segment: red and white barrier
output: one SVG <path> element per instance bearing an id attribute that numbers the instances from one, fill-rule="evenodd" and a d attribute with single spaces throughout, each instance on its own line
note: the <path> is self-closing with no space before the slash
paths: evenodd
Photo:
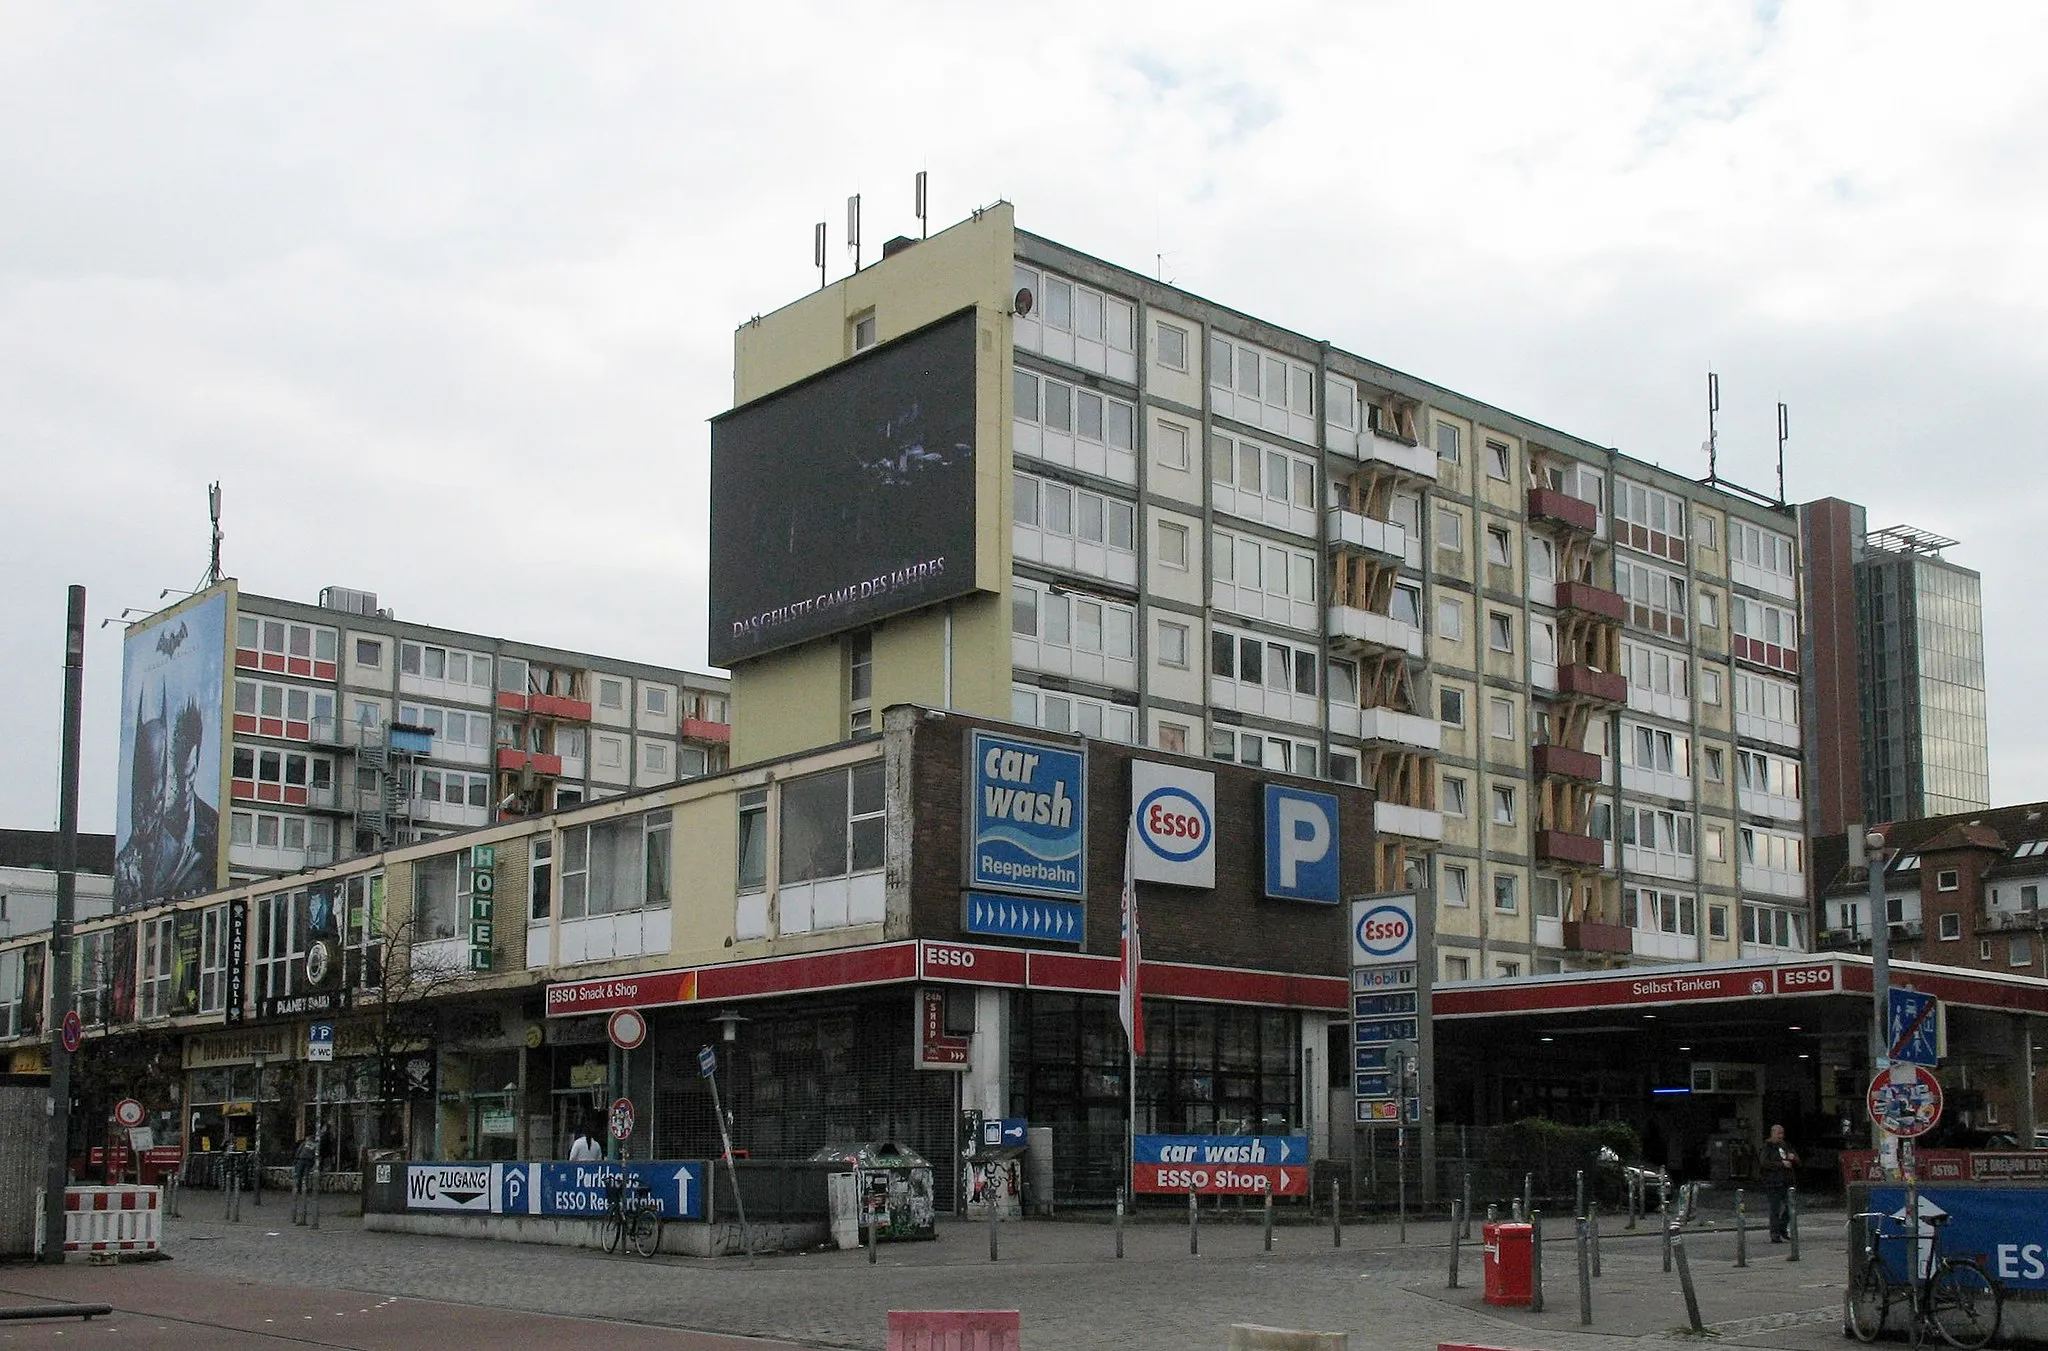
<path id="1" fill-rule="evenodd" d="M 887 1351 L 1020 1351 L 1021 1321 L 1019 1311 L 892 1311 L 888 1313 Z"/>
<path id="2" fill-rule="evenodd" d="M 102 1253 L 152 1253 L 160 1250 L 162 1234 L 161 1191 L 155 1187 L 131 1185 L 68 1187 L 65 1192 L 65 1252 Z M 44 1229 L 44 1196 L 37 1194 L 36 1248 L 41 1255 Z"/>

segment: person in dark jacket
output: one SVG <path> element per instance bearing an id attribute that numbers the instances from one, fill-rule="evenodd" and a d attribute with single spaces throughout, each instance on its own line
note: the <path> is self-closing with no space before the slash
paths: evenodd
<path id="1" fill-rule="evenodd" d="M 1799 1162 L 1798 1156 L 1787 1143 L 1783 1125 L 1773 1125 L 1761 1152 L 1760 1162 L 1762 1177 L 1769 1200 L 1769 1231 L 1772 1244 L 1783 1242 L 1789 1236 L 1790 1212 L 1788 1193 L 1793 1184 L 1795 1170 Z"/>

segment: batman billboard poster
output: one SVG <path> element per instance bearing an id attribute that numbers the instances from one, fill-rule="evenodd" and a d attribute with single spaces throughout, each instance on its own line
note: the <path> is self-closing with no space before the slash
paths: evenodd
<path id="1" fill-rule="evenodd" d="M 976 311 L 968 310 L 867 351 L 814 377 L 719 416 L 712 424 L 709 656 L 722 666 L 962 595 L 975 589 L 976 499 Z"/>
<path id="2" fill-rule="evenodd" d="M 116 911 L 205 893 L 217 886 L 222 849 L 221 806 L 228 594 L 223 590 L 128 631 L 124 646 L 114 901 Z"/>

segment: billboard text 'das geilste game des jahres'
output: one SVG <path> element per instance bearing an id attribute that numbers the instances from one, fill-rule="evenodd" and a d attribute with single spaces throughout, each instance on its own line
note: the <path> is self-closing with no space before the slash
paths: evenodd
<path id="1" fill-rule="evenodd" d="M 713 419 L 709 658 L 722 666 L 968 593 L 975 588 L 976 315 L 970 309 Z"/>

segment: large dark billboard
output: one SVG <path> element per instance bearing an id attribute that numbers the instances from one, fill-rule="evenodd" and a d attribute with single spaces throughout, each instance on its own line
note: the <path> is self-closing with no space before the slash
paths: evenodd
<path id="1" fill-rule="evenodd" d="M 116 911 L 206 893 L 220 884 L 222 838 L 219 830 L 223 774 L 223 718 L 230 602 L 226 591 L 217 591 L 189 606 L 130 628 L 125 636 L 113 902 Z"/>
<path id="2" fill-rule="evenodd" d="M 709 658 L 722 666 L 969 592 L 975 583 L 975 311 L 967 310 L 712 421 Z"/>

